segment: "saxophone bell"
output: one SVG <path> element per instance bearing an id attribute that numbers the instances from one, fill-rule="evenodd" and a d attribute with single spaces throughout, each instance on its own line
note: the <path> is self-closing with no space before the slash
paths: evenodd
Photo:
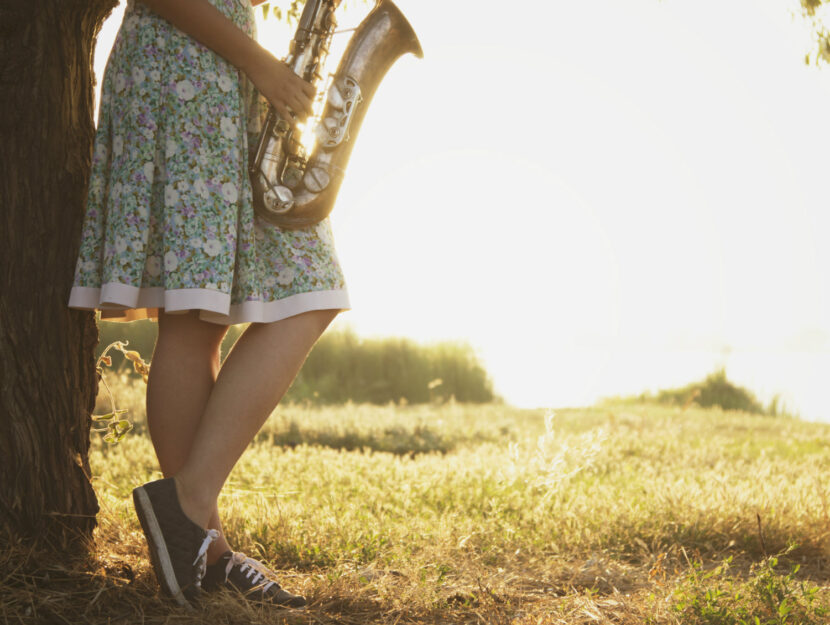
<path id="1" fill-rule="evenodd" d="M 400 56 L 409 52 L 422 59 L 423 53 L 417 36 L 406 18 L 391 0 L 379 0 L 374 8 L 355 30 L 334 75 L 318 118 L 306 122 L 308 128 L 313 128 L 314 146 L 307 158 L 296 147 L 292 129 L 271 106 L 250 169 L 255 214 L 262 219 L 283 229 L 291 230 L 311 226 L 326 218 L 332 210 L 356 136 L 373 95 L 388 70 Z M 336 24 L 334 17 L 335 0 L 307 0 L 287 61 L 297 75 L 318 85 L 321 80 L 319 72 Z"/>

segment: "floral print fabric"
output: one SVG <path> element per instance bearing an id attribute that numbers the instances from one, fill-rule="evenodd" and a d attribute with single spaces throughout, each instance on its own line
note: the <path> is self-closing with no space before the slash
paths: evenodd
<path id="1" fill-rule="evenodd" d="M 99 122 L 95 140 L 86 211 L 69 307 L 101 310 L 104 318 L 127 320 L 157 316 L 159 307 L 171 312 L 198 309 L 202 319 L 226 324 L 250 321 L 269 322 L 312 309 L 346 309 L 349 303 L 328 220 L 303 230 L 285 231 L 258 219 L 254 214 L 247 168 L 267 106 L 245 74 L 137 1 L 130 0 L 103 78 Z M 250 36 L 255 36 L 253 11 L 249 0 L 209 0 Z"/>

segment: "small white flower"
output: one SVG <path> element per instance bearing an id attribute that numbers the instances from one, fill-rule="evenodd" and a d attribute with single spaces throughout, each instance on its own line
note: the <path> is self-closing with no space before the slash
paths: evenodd
<path id="1" fill-rule="evenodd" d="M 143 82 L 145 78 L 145 74 L 144 70 L 139 67 L 135 67 L 132 71 L 132 75 L 133 83 L 137 85 Z"/>
<path id="2" fill-rule="evenodd" d="M 238 193 L 236 185 L 232 183 L 228 182 L 222 185 L 221 189 L 222 195 L 227 202 L 232 203 L 236 202 L 238 198 Z"/>
<path id="3" fill-rule="evenodd" d="M 204 181 L 200 179 L 196 179 L 193 184 L 194 192 L 200 196 L 204 199 L 209 199 L 209 191 Z"/>
<path id="4" fill-rule="evenodd" d="M 277 279 L 273 276 L 269 276 L 263 280 L 263 285 L 266 287 L 271 288 L 275 286 L 277 281 L 275 280 Z"/>
<path id="5" fill-rule="evenodd" d="M 97 263 L 92 260 L 88 260 L 82 263 L 82 270 L 85 272 L 90 272 L 94 271 L 97 267 Z"/>
<path id="6" fill-rule="evenodd" d="M 236 126 L 230 117 L 223 117 L 220 122 L 220 126 L 222 134 L 227 138 L 232 139 L 236 137 L 237 131 Z"/>
<path id="7" fill-rule="evenodd" d="M 150 276 L 155 277 L 159 275 L 161 271 L 161 259 L 157 256 L 149 256 L 146 260 L 145 265 L 145 269 Z"/>
<path id="8" fill-rule="evenodd" d="M 203 244 L 203 249 L 208 256 L 214 257 L 222 251 L 222 246 L 221 242 L 216 239 L 209 239 Z"/>
<path id="9" fill-rule="evenodd" d="M 90 192 L 95 195 L 100 194 L 103 190 L 103 178 L 100 176 L 93 176 L 90 181 Z"/>
<path id="10" fill-rule="evenodd" d="M 178 146 L 176 142 L 172 138 L 168 138 L 166 142 L 165 157 L 169 158 L 175 154 L 178 150 Z"/>
<path id="11" fill-rule="evenodd" d="M 159 82 L 161 78 L 161 73 L 157 70 L 151 70 L 149 75 L 150 75 L 151 80 L 155 82 Z"/>
<path id="12" fill-rule="evenodd" d="M 200 162 L 202 165 L 206 165 L 209 161 L 209 157 L 207 149 L 203 147 L 199 147 L 199 158 Z"/>
<path id="13" fill-rule="evenodd" d="M 144 164 L 143 169 L 144 176 L 148 183 L 152 183 L 154 179 L 154 163 L 151 161 L 149 161 Z"/>
<path id="14" fill-rule="evenodd" d="M 211 82 L 216 82 L 218 78 L 216 73 L 212 71 L 208 71 L 210 72 L 205 73 L 204 77 L 206 81 Z"/>
<path id="15" fill-rule="evenodd" d="M 189 187 L 188 183 L 184 180 L 180 180 L 180 181 L 176 183 L 176 189 L 180 192 L 185 192 L 187 191 Z"/>
<path id="16" fill-rule="evenodd" d="M 189 240 L 189 245 L 194 248 L 198 249 L 202 247 L 202 241 L 199 237 L 194 237 Z"/>
<path id="17" fill-rule="evenodd" d="M 111 188 L 110 194 L 112 198 L 120 198 L 123 191 L 123 184 L 120 182 L 116 182 Z"/>
<path id="18" fill-rule="evenodd" d="M 279 272 L 276 279 L 279 284 L 283 286 L 287 286 L 291 284 L 295 277 L 295 271 L 291 268 L 285 268 Z"/>
<path id="19" fill-rule="evenodd" d="M 108 151 L 107 146 L 103 143 L 97 143 L 95 147 L 94 154 L 94 158 L 97 160 L 105 160 L 108 155 Z"/>
<path id="20" fill-rule="evenodd" d="M 114 156 L 121 156 L 123 152 L 123 139 L 120 135 L 116 135 L 113 139 L 113 152 Z"/>
<path id="21" fill-rule="evenodd" d="M 121 237 L 118 237 L 115 242 L 114 247 L 116 254 L 120 254 L 126 251 L 127 247 L 127 241 Z"/>
<path id="22" fill-rule="evenodd" d="M 190 80 L 185 79 L 181 81 L 176 84 L 176 92 L 180 99 L 187 101 L 191 100 L 195 95 L 195 88 Z"/>
<path id="23" fill-rule="evenodd" d="M 137 207 L 136 212 L 139 218 L 144 219 L 146 219 L 148 215 L 148 210 L 146 206 L 142 204 Z"/>
<path id="24" fill-rule="evenodd" d="M 135 252 L 142 252 L 144 248 L 144 242 L 141 240 L 135 240 L 130 243 L 130 244 L 132 248 Z"/>
<path id="25" fill-rule="evenodd" d="M 231 78 L 226 74 L 222 74 L 218 79 L 218 85 L 222 91 L 227 92 L 231 90 L 233 86 L 233 82 Z"/>
<path id="26" fill-rule="evenodd" d="M 168 251 L 164 257 L 164 269 L 169 272 L 173 271 L 177 268 L 178 264 L 178 259 L 173 251 Z"/>
<path id="27" fill-rule="evenodd" d="M 264 240 L 265 236 L 265 234 L 264 230 L 261 225 L 257 221 L 255 224 L 254 231 L 255 239 L 258 240 Z"/>
<path id="28" fill-rule="evenodd" d="M 170 207 L 175 206 L 178 201 L 180 197 L 178 191 L 171 185 L 165 185 L 165 206 Z"/>
<path id="29" fill-rule="evenodd" d="M 120 73 L 117 73 L 115 79 L 115 87 L 117 92 L 123 91 L 126 85 L 126 79 L 124 75 Z"/>
<path id="30" fill-rule="evenodd" d="M 166 43 L 164 38 L 160 36 L 156 38 L 156 45 L 160 48 L 164 48 L 166 47 Z"/>
<path id="31" fill-rule="evenodd" d="M 174 217 L 174 221 L 175 225 L 179 226 L 183 226 L 184 224 L 184 217 L 180 214 L 182 213 L 177 213 Z"/>

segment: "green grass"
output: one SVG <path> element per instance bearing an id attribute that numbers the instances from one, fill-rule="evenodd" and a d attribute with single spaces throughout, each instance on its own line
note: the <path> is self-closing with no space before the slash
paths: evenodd
<path id="1" fill-rule="evenodd" d="M 296 614 L 251 608 L 226 597 L 208 602 L 211 623 L 506 623 L 543 625 L 555 623 L 826 625 L 830 619 L 830 426 L 781 417 L 771 418 L 741 412 L 628 403 L 546 413 L 503 406 L 447 403 L 442 405 L 312 407 L 297 405 L 278 408 L 233 472 L 219 502 L 230 544 L 280 569 L 284 585 L 311 598 L 310 610 Z M 128 494 L 135 485 L 159 475 L 140 409 L 143 388 L 126 379 L 115 388 L 120 407 L 132 408 L 136 428 L 120 445 L 108 446 L 94 433 L 91 463 L 102 511 L 89 571 L 95 604 L 84 609 L 87 622 L 166 622 L 173 608 L 159 596 Z M 61 613 L 41 587 L 29 599 L 37 614 Z M 28 622 L 21 599 L 3 612 L 12 622 Z M 199 622 L 206 613 L 193 617 L 173 609 L 173 622 Z"/>

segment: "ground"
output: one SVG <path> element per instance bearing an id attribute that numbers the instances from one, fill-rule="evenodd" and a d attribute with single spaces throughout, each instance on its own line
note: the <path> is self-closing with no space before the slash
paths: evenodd
<path id="1" fill-rule="evenodd" d="M 160 476 L 143 423 L 142 383 L 124 379 L 114 386 L 120 407 L 129 407 L 136 427 L 119 445 L 109 445 L 93 432 L 92 471 L 101 507 L 98 532 L 88 554 L 71 567 L 2 568 L 0 612 L 8 622 L 170 623 L 506 623 L 525 625 L 597 623 L 738 625 L 742 623 L 821 625 L 830 621 L 830 426 L 712 409 L 613 404 L 552 411 L 516 409 L 501 405 L 347 406 L 323 408 L 297 405 L 278 408 L 230 477 L 220 503 L 230 544 L 279 570 L 281 585 L 310 599 L 309 609 L 298 612 L 251 606 L 233 597 L 213 597 L 195 615 L 175 608 L 159 594 L 129 495 L 135 485 Z"/>

